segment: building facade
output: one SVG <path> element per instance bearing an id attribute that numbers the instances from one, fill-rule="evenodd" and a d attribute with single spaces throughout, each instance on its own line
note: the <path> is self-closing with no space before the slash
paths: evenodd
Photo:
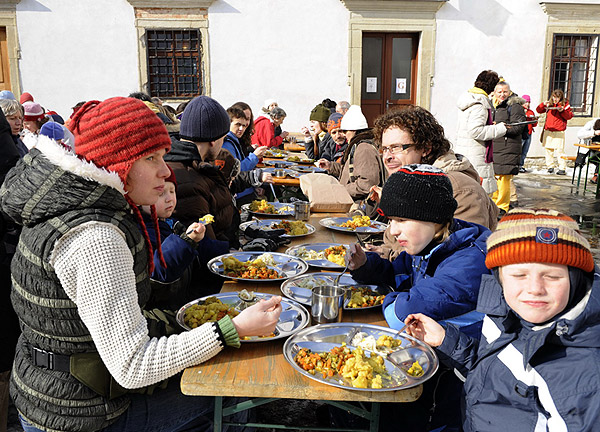
<path id="1" fill-rule="evenodd" d="M 413 103 L 431 110 L 445 127 L 449 140 L 454 140 L 457 114 L 456 99 L 471 86 L 480 70 L 495 69 L 518 94 L 530 94 L 533 106 L 547 99 L 553 88 L 564 88 L 577 116 L 568 123 L 567 153 L 575 153 L 576 130 L 592 118 L 600 117 L 600 87 L 596 73 L 600 18 L 600 1 L 581 0 L 221 0 L 0 0 L 0 87 L 18 94 L 27 90 L 38 102 L 67 118 L 76 102 L 144 91 L 174 106 L 198 94 L 210 95 L 226 106 L 240 100 L 250 103 L 257 117 L 265 99 L 276 99 L 289 115 L 282 128 L 294 131 L 307 124 L 310 110 L 325 97 L 361 105 L 369 121 L 392 106 Z M 542 155 L 538 129 L 529 154 Z"/>

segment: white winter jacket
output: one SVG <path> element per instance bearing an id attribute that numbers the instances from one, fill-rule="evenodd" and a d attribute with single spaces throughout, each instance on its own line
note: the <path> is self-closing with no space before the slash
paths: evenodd
<path id="1" fill-rule="evenodd" d="M 485 163 L 485 153 L 486 151 L 485 142 L 503 136 L 506 132 L 506 128 L 503 123 L 492 125 L 487 125 L 488 117 L 488 110 L 491 109 L 491 104 L 487 96 L 482 94 L 467 92 L 460 96 L 457 103 L 459 109 L 457 127 L 457 137 L 454 148 L 455 152 L 463 155 L 468 158 L 482 179 L 482 186 L 488 194 L 495 192 L 497 188 L 494 172 L 493 163 Z"/>

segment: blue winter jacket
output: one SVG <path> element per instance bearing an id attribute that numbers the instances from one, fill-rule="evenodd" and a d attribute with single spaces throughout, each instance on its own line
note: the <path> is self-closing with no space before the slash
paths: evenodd
<path id="1" fill-rule="evenodd" d="M 232 132 L 228 132 L 228 133 L 225 137 L 222 148 L 228 150 L 234 157 L 240 161 L 240 169 L 242 172 L 251 170 L 255 168 L 259 160 L 259 159 L 254 153 L 250 153 L 247 157 L 244 153 L 240 142 L 238 138 Z"/>
<path id="2" fill-rule="evenodd" d="M 545 325 L 534 326 L 524 322 L 512 312 L 504 300 L 500 283 L 494 276 L 483 276 L 477 310 L 485 314 L 481 340 L 469 338 L 452 325 L 447 326 L 445 340 L 437 350 L 443 362 L 464 368 L 462 372 L 468 372 L 464 388 L 463 425 L 465 432 L 486 431 L 512 432 L 541 431 L 600 431 L 600 276 L 596 267 L 593 281 L 582 300 L 569 310 Z"/>
<path id="3" fill-rule="evenodd" d="M 229 151 L 234 157 L 240 161 L 240 169 L 241 173 L 252 171 L 256 166 L 259 160 L 259 158 L 254 153 L 250 153 L 247 157 L 243 151 L 242 146 L 237 137 L 230 131 L 225 137 L 222 148 Z M 250 186 L 235 193 L 236 200 L 251 194 L 254 192 L 254 187 Z M 246 179 L 243 175 L 240 176 Z M 242 184 L 248 184 L 246 182 Z"/>
<path id="4" fill-rule="evenodd" d="M 229 247 L 227 242 L 211 239 L 206 236 L 195 246 L 185 241 L 172 230 L 176 220 L 171 218 L 164 220 L 159 220 L 159 226 L 161 238 L 161 245 L 163 256 L 167 265 L 166 268 L 161 265 L 157 250 L 157 236 L 149 215 L 142 213 L 154 252 L 154 264 L 155 268 L 153 273 L 150 278 L 160 282 L 169 283 L 178 280 L 197 258 L 204 264 L 214 257 L 228 253 Z"/>
<path id="5" fill-rule="evenodd" d="M 374 253 L 367 253 L 367 263 L 351 273 L 357 281 L 372 283 L 382 283 L 394 287 L 400 291 L 387 294 L 383 306 L 388 325 L 393 328 L 398 328 L 410 313 L 422 313 L 436 320 L 453 320 L 465 329 L 471 326 L 469 333 L 475 335 L 483 315 L 475 312 L 480 283 L 481 275 L 491 273 L 485 266 L 486 241 L 491 232 L 483 226 L 454 218 L 452 229 L 452 234 L 442 243 L 433 248 L 429 253 L 423 256 L 418 255 L 412 256 L 403 251 L 392 263 Z"/>

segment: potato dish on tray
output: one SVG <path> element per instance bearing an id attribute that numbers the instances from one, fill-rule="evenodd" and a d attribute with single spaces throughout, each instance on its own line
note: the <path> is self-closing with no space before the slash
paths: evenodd
<path id="1" fill-rule="evenodd" d="M 249 303 L 241 293 L 234 292 L 219 293 L 212 296 L 200 298 L 189 303 L 180 308 L 176 316 L 177 321 L 185 330 L 190 330 L 206 322 L 215 321 L 223 317 L 226 313 L 233 317 L 239 314 Z M 289 299 L 283 299 L 281 305 L 283 310 L 273 333 L 267 335 L 242 338 L 241 342 L 260 342 L 289 337 L 307 326 L 310 320 L 309 312 L 301 304 Z M 271 295 L 264 293 L 251 293 L 255 302 L 268 299 Z M 214 314 L 212 310 L 219 311 Z"/>
<path id="2" fill-rule="evenodd" d="M 285 229 L 285 234 L 281 235 L 284 237 L 297 237 L 306 236 L 314 233 L 316 228 L 312 225 L 301 221 L 289 221 L 278 219 L 266 219 L 261 221 L 256 220 L 245 222 L 240 225 L 240 230 L 244 231 L 246 228 L 250 227 L 260 229 L 266 231 L 281 229 Z"/>
<path id="3" fill-rule="evenodd" d="M 363 391 L 392 391 L 413 387 L 421 384 L 432 376 L 437 370 L 439 363 L 436 355 L 432 348 L 404 333 L 399 334 L 393 329 L 368 324 L 352 323 L 335 323 L 318 325 L 301 330 L 285 342 L 283 350 L 286 360 L 294 369 L 308 378 L 340 388 Z"/>
<path id="4" fill-rule="evenodd" d="M 344 274 L 340 279 L 339 284 L 348 290 L 344 302 L 344 310 L 351 310 L 380 308 L 385 296 L 393 290 L 385 285 L 359 285 L 349 274 Z M 335 278 L 340 274 L 337 272 L 320 272 L 316 273 L 308 273 L 286 280 L 281 286 L 281 290 L 284 295 L 300 303 L 310 306 L 311 304 L 312 289 L 319 286 L 324 286 L 333 285 Z"/>
<path id="5" fill-rule="evenodd" d="M 294 209 L 293 205 L 287 204 L 285 203 L 269 202 L 265 200 L 256 200 L 251 203 L 242 205 L 241 208 L 253 214 L 264 216 L 294 216 Z"/>
<path id="6" fill-rule="evenodd" d="M 210 260 L 207 264 L 210 271 L 218 275 L 231 279 L 242 281 L 254 281 L 258 280 L 273 281 L 281 281 L 304 273 L 308 268 L 308 264 L 299 258 L 280 253 L 272 252 L 268 253 L 258 252 L 235 252 L 216 257 Z"/>
<path id="7" fill-rule="evenodd" d="M 303 244 L 291 247 L 286 250 L 286 254 L 296 256 L 305 260 L 311 266 L 322 268 L 345 268 L 345 256 L 348 249 L 347 245 L 332 243 L 313 243 L 311 244 Z"/>
<path id="8" fill-rule="evenodd" d="M 383 233 L 387 228 L 387 224 L 377 221 L 370 220 L 367 216 L 356 216 L 352 217 L 336 217 L 324 218 L 319 221 L 320 225 L 330 229 L 344 232 L 357 233 L 370 233 L 368 234 Z"/>

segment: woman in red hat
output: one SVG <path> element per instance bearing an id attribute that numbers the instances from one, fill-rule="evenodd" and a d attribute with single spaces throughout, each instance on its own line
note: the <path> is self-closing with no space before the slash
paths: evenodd
<path id="1" fill-rule="evenodd" d="M 24 162 L 18 164 L 6 178 L 1 203 L 4 212 L 24 227 L 11 268 L 13 280 L 12 302 L 20 321 L 22 332 L 17 348 L 11 379 L 11 394 L 26 431 L 48 430 L 67 431 L 198 430 L 209 422 L 212 398 L 187 398 L 180 393 L 178 379 L 169 379 L 184 369 L 213 357 L 227 345 L 238 346 L 240 336 L 268 334 L 273 331 L 281 310 L 279 296 L 257 304 L 234 318 L 226 317 L 215 323 L 207 323 L 191 331 L 167 337 L 159 333 L 151 333 L 142 309 L 150 294 L 149 273 L 153 272 L 152 249 L 138 205 L 150 205 L 153 223 L 157 228 L 155 205 L 170 173 L 163 159 L 171 144 L 164 123 L 138 99 L 112 98 L 103 102 L 89 101 L 73 116 L 70 126 L 78 142 L 73 154 L 45 136 L 29 136 L 31 151 Z"/>

